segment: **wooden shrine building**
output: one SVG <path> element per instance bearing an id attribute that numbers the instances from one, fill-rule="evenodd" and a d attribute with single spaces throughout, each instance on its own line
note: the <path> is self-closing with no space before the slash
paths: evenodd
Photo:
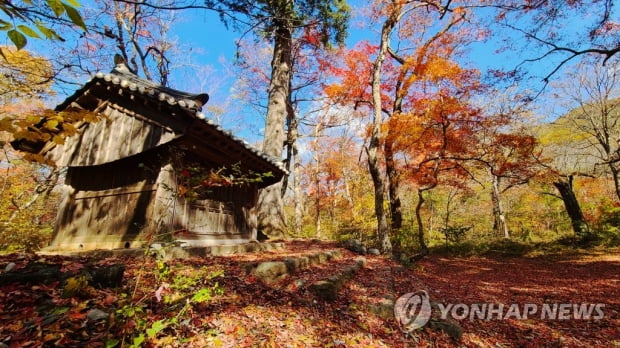
<path id="1" fill-rule="evenodd" d="M 194 246 L 243 243 L 256 239 L 256 206 L 259 189 L 279 181 L 286 171 L 280 162 L 260 152 L 205 118 L 201 110 L 208 99 L 206 94 L 190 94 L 164 87 L 136 76 L 121 62 L 109 73 L 98 73 L 80 89 L 57 107 L 56 111 L 87 110 L 99 116 L 96 122 L 78 122 L 72 125 L 79 131 L 66 139 L 64 144 L 17 141 L 13 145 L 22 150 L 42 155 L 59 166 L 67 167 L 63 196 L 59 209 L 53 239 L 46 251 L 68 251 L 140 247 L 152 241 L 166 240 Z"/>

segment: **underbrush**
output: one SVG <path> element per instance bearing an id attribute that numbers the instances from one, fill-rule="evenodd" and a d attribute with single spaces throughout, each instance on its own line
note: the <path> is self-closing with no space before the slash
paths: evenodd
<path id="1" fill-rule="evenodd" d="M 618 231 L 609 230 L 605 231 L 597 231 L 584 237 L 566 236 L 553 240 L 542 242 L 530 242 L 518 241 L 505 238 L 485 241 L 467 241 L 445 245 L 439 245 L 431 247 L 431 253 L 443 255 L 458 256 L 462 257 L 494 255 L 515 256 L 523 256 L 527 257 L 560 254 L 568 254 L 615 248 L 620 246 L 620 234 Z"/>
<path id="2" fill-rule="evenodd" d="M 30 253 L 35 252 L 48 245 L 51 239 L 53 230 L 53 226 L 30 226 L 30 224 L 25 223 L 21 224 L 14 223 L 2 226 L 0 230 L 0 255 L 5 254 L 10 254 L 16 252 L 23 252 Z"/>

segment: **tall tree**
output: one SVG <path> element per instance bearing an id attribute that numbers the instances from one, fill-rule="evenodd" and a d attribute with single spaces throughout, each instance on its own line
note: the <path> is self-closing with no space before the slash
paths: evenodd
<path id="1" fill-rule="evenodd" d="M 573 187 L 573 175 L 569 175 L 565 176 L 559 176 L 557 180 L 552 183 L 556 187 L 565 206 L 566 211 L 571 221 L 571 225 L 573 230 L 577 236 L 582 237 L 587 236 L 591 231 L 588 223 L 583 213 Z"/>
<path id="2" fill-rule="evenodd" d="M 542 126 L 536 131 L 538 140 L 542 146 L 542 156 L 551 160 L 545 165 L 547 168 L 546 175 L 540 178 L 552 185 L 558 190 L 559 195 L 550 192 L 547 194 L 561 199 L 564 204 L 565 210 L 570 220 L 574 233 L 579 236 L 585 235 L 590 232 L 590 227 L 582 211 L 573 183 L 576 177 L 592 176 L 592 170 L 596 162 L 592 156 L 583 153 L 584 141 L 583 136 L 576 136 L 575 131 L 562 122 L 562 118 L 546 126 Z"/>
<path id="3" fill-rule="evenodd" d="M 242 24 L 241 19 L 245 20 L 247 25 L 259 35 L 269 38 L 273 41 L 273 52 L 263 147 L 264 153 L 279 159 L 282 155 L 286 137 L 284 127 L 287 118 L 294 119 L 291 103 L 291 84 L 293 68 L 293 38 L 297 30 L 304 27 L 315 27 L 321 43 L 326 46 L 332 43 L 344 43 L 349 15 L 348 5 L 342 0 L 324 0 L 320 1 L 308 0 L 297 1 L 287 0 L 238 1 L 234 0 L 206 0 L 205 6 L 219 12 L 226 23 L 237 18 L 236 25 Z M 259 228 L 269 237 L 280 237 L 284 235 L 286 223 L 283 206 L 281 183 L 262 189 L 259 196 Z"/>
<path id="4" fill-rule="evenodd" d="M 488 102 L 481 107 L 488 116 L 484 118 L 484 124 L 478 133 L 477 154 L 475 160 L 482 168 L 482 173 L 488 173 L 491 185 L 491 198 L 493 213 L 493 229 L 498 236 L 510 238 L 510 234 L 502 197 L 509 190 L 518 186 L 527 184 L 543 169 L 541 165 L 542 161 L 538 147 L 538 141 L 527 129 L 532 127 L 528 123 L 531 119 L 527 100 L 513 88 L 502 91 L 494 90 L 487 93 Z"/>
<path id="5" fill-rule="evenodd" d="M 281 192 L 283 198 L 292 189 L 295 212 L 294 224 L 293 229 L 298 236 L 301 232 L 302 215 L 303 208 L 302 189 L 299 185 L 301 159 L 299 148 L 300 137 L 317 136 L 316 132 L 322 133 L 323 129 L 335 127 L 338 121 L 334 114 L 329 112 L 329 105 L 323 102 L 322 84 L 327 78 L 327 71 L 320 67 L 332 58 L 332 49 L 327 49 L 320 43 L 320 35 L 315 27 L 303 27 L 292 39 L 292 67 L 290 91 L 290 110 L 287 114 L 285 132 L 286 130 L 284 165 L 292 175 L 283 177 Z M 238 58 L 235 66 L 239 69 L 236 89 L 240 95 L 243 102 L 252 106 L 261 113 L 266 112 L 270 79 L 269 75 L 270 67 L 268 63 L 268 56 L 273 54 L 269 48 L 269 43 L 264 40 L 243 40 L 238 43 Z"/>
<path id="6" fill-rule="evenodd" d="M 612 179 L 618 201 L 620 201 L 620 168 L 617 157 L 620 152 L 620 62 L 609 62 L 606 66 L 596 61 L 590 64 L 582 62 L 569 72 L 560 87 L 562 98 L 572 109 L 569 113 L 559 118 L 555 123 L 559 126 L 563 126 L 573 130 L 573 139 L 582 139 L 581 145 L 575 146 L 576 155 L 592 157 L 594 166 L 602 169 L 606 168 Z"/>
<path id="7" fill-rule="evenodd" d="M 447 58 L 457 53 L 456 47 L 465 43 L 470 36 L 463 31 L 452 32 L 459 29 L 458 25 L 464 20 L 466 11 L 460 7 L 449 9 L 454 13 L 446 16 L 449 4 L 447 2 L 446 7 L 437 4 L 430 9 L 437 12 L 437 17 L 434 17 L 427 12 L 417 11 L 409 14 L 405 20 L 406 24 L 402 24 L 397 37 L 403 38 L 396 44 L 396 48 L 389 47 L 390 58 L 395 62 L 393 87 L 389 92 L 391 96 L 391 109 L 386 111 L 390 117 L 400 115 L 406 111 L 403 105 L 409 94 L 414 93 L 410 88 L 417 85 L 412 81 L 419 80 L 433 79 L 433 73 L 425 68 L 435 55 L 441 55 Z M 398 131 L 391 127 L 388 128 L 383 147 L 384 151 L 392 230 L 396 232 L 400 230 L 403 221 L 399 188 L 400 184 L 400 173 L 396 166 L 394 144 Z M 409 46 L 416 47 L 413 53 L 409 53 Z M 445 23 L 440 23 L 443 19 Z"/>
<path id="8" fill-rule="evenodd" d="M 379 242 L 384 252 L 389 253 L 392 247 L 389 236 L 389 228 L 384 208 L 385 180 L 380 159 L 380 149 L 384 152 L 388 187 L 391 218 L 391 227 L 397 230 L 402 226 L 402 216 L 399 189 L 400 174 L 396 167 L 394 143 L 399 131 L 391 127 L 382 128 L 385 116 L 392 118 L 410 112 L 402 106 L 410 101 L 407 98 L 416 93 L 425 94 L 425 89 L 414 90 L 418 87 L 414 82 L 428 79 L 434 73 L 426 68 L 435 55 L 454 55 L 455 47 L 464 42 L 456 39 L 458 35 L 446 35 L 450 30 L 463 20 L 465 12 L 463 7 L 450 8 L 451 0 L 444 3 L 438 1 L 375 1 L 372 5 L 372 19 L 382 24 L 378 48 L 367 45 L 359 47 L 360 52 L 350 52 L 345 59 L 344 70 L 336 70 L 342 80 L 326 90 L 331 95 L 340 95 L 340 102 L 347 100 L 357 106 L 366 104 L 371 106 L 372 114 L 372 123 L 369 133 L 367 152 L 369 169 L 374 184 L 375 204 Z M 363 60 L 368 60 L 368 53 L 364 56 L 363 51 L 371 52 L 374 57 L 368 74 L 362 70 L 369 65 Z M 398 41 L 392 47 L 391 40 Z M 360 64 L 352 64 L 352 62 L 364 62 Z"/>

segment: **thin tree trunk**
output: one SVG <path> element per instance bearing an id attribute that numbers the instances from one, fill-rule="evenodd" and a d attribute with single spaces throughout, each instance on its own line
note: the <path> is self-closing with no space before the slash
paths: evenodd
<path id="1" fill-rule="evenodd" d="M 286 140 L 285 144 L 286 148 L 286 158 L 284 162 L 287 170 L 290 172 L 290 169 L 293 164 L 293 159 L 296 155 L 297 144 L 298 134 L 298 126 L 299 122 L 296 117 L 289 94 L 287 101 L 287 109 L 286 126 L 287 124 Z M 281 192 L 281 196 L 284 197 L 286 193 L 288 186 L 289 176 L 285 175 L 282 181 Z M 289 87 L 290 90 L 290 84 Z"/>
<path id="2" fill-rule="evenodd" d="M 505 217 L 501 200 L 501 194 L 499 188 L 499 178 L 491 172 L 492 184 L 492 198 L 493 210 L 494 222 L 493 229 L 497 235 L 503 235 L 504 238 L 510 238 L 510 236 Z"/>
<path id="3" fill-rule="evenodd" d="M 301 184 L 300 180 L 301 176 L 301 165 L 299 162 L 299 154 L 298 149 L 296 141 L 292 147 L 293 155 L 293 188 L 294 210 L 294 229 L 296 236 L 301 236 L 302 228 L 304 205 Z"/>
<path id="4" fill-rule="evenodd" d="M 315 128 L 314 137 L 314 144 L 315 149 L 314 154 L 315 167 L 314 172 L 315 198 L 315 225 L 316 237 L 320 238 L 322 233 L 321 228 L 321 221 L 320 214 L 321 216 L 320 202 L 321 188 L 320 183 L 320 179 L 319 175 L 321 171 L 321 167 L 320 156 L 318 146 L 318 142 L 319 136 L 322 131 L 322 123 L 318 122 Z"/>
<path id="5" fill-rule="evenodd" d="M 569 176 L 565 181 L 561 179 L 553 183 L 558 190 L 562 198 L 568 215 L 571 221 L 572 227 L 576 235 L 581 237 L 590 233 L 589 226 L 583 214 L 573 189 L 573 176 Z"/>
<path id="6" fill-rule="evenodd" d="M 428 248 L 425 242 L 424 235 L 424 227 L 422 218 L 421 214 L 421 210 L 425 201 L 423 195 L 423 190 L 418 189 L 417 193 L 418 199 L 417 206 L 416 204 L 415 212 L 418 230 L 418 240 L 421 249 L 420 256 L 428 255 Z"/>
<path id="7" fill-rule="evenodd" d="M 319 238 L 321 237 L 321 216 L 320 218 L 321 213 L 320 204 L 320 180 L 317 174 L 315 177 L 316 192 L 315 203 L 315 225 L 316 237 Z"/>
<path id="8" fill-rule="evenodd" d="M 618 169 L 616 168 L 615 163 L 610 163 L 609 166 L 612 176 L 614 184 L 615 192 L 618 199 L 620 202 L 620 173 Z"/>
<path id="9" fill-rule="evenodd" d="M 279 23 L 274 38 L 274 56 L 271 64 L 272 74 L 269 90 L 268 103 L 263 149 L 266 154 L 281 159 L 284 140 L 284 121 L 288 114 L 288 103 L 290 94 L 292 37 L 290 23 Z M 258 203 L 259 207 L 258 220 L 259 229 L 270 238 L 279 238 L 284 236 L 286 224 L 283 202 L 281 194 L 282 181 L 261 190 Z"/>

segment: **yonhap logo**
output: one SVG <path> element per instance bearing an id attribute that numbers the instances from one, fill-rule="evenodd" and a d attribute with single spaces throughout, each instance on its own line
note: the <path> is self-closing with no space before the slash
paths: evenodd
<path id="1" fill-rule="evenodd" d="M 421 290 L 420 291 L 406 294 L 397 299 L 394 306 L 394 313 L 397 321 L 403 332 L 410 332 L 420 328 L 427 324 L 431 317 L 431 305 L 427 291 Z"/>
<path id="2" fill-rule="evenodd" d="M 452 304 L 435 303 L 436 315 L 441 320 L 451 319 L 456 320 L 511 320 L 526 320 L 530 319 L 551 320 L 599 320 L 605 317 L 604 309 L 606 304 L 598 303 L 545 303 L 541 305 L 532 303 L 521 304 L 483 303 L 466 304 L 462 303 Z M 394 305 L 394 312 L 395 318 L 402 331 L 407 333 L 425 326 L 431 318 L 432 310 L 428 293 L 424 290 L 408 293 L 397 299 Z"/>

